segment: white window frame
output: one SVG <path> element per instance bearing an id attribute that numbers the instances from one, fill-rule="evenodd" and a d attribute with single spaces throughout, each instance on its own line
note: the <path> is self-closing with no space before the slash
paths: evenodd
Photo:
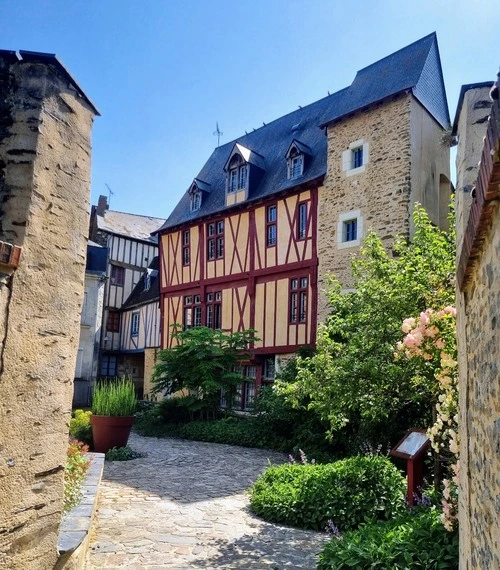
<path id="1" fill-rule="evenodd" d="M 364 228 L 363 217 L 360 210 L 354 210 L 340 214 L 337 226 L 337 245 L 338 249 L 342 249 L 356 247 L 360 245 L 363 237 Z M 355 240 L 345 241 L 345 224 L 354 220 L 357 222 L 357 237 Z"/>
<path id="2" fill-rule="evenodd" d="M 131 316 L 131 337 L 134 337 L 139 336 L 140 318 L 140 312 L 136 311 L 138 312 L 133 312 Z"/>
<path id="3" fill-rule="evenodd" d="M 299 178 L 303 175 L 304 167 L 304 156 L 302 153 L 298 153 L 291 156 L 288 160 L 288 179 L 293 180 Z"/>
<path id="4" fill-rule="evenodd" d="M 351 176 L 364 173 L 369 162 L 369 143 L 363 139 L 359 139 L 350 143 L 350 144 L 347 150 L 344 151 L 342 155 L 342 171 L 345 172 L 346 176 Z M 355 150 L 362 148 L 363 160 L 362 165 L 358 167 L 354 168 L 354 162 Z"/>
<path id="5" fill-rule="evenodd" d="M 201 207 L 201 191 L 197 190 L 193 192 L 192 192 L 191 196 L 190 205 L 190 210 L 192 211 L 196 211 L 200 209 Z"/>

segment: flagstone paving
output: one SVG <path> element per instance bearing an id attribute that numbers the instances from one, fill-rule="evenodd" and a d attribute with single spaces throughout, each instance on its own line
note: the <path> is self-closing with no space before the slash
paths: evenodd
<path id="1" fill-rule="evenodd" d="M 288 459 L 280 453 L 210 443 L 150 438 L 132 435 L 129 445 L 135 450 L 146 453 L 147 457 L 125 462 L 106 462 L 90 549 L 85 568 L 91 570 L 129 569 L 133 570 L 244 569 L 255 570 L 316 569 L 316 555 L 329 538 L 323 533 L 299 530 L 263 522 L 249 511 L 246 490 L 269 463 L 283 463 Z"/>

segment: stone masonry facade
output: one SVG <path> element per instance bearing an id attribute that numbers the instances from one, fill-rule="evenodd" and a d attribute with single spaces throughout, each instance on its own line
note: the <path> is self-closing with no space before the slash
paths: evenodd
<path id="1" fill-rule="evenodd" d="M 54 568 L 57 558 L 57 541 L 62 509 L 64 468 L 66 456 L 75 364 L 79 335 L 88 222 L 91 147 L 90 134 L 96 110 L 76 87 L 68 73 L 54 56 L 27 54 L 26 61 L 13 52 L 0 52 L 0 240 L 23 248 L 18 269 L 0 266 L 0 486 L 0 568 L 12 570 L 37 570 Z"/>
<path id="2" fill-rule="evenodd" d="M 457 329 L 460 402 L 460 488 L 459 499 L 460 549 L 460 570 L 500 569 L 500 345 L 498 338 L 500 311 L 500 207 L 498 183 L 500 176 L 500 141 L 497 134 L 493 153 L 483 158 L 494 162 L 491 176 L 496 178 L 496 183 L 489 182 L 488 188 L 496 192 L 496 196 L 486 207 L 489 211 L 489 220 L 483 229 L 482 242 L 474 262 L 469 262 L 470 271 L 468 280 L 462 288 L 457 289 Z M 488 95 L 490 86 L 470 86 L 464 94 L 462 104 L 458 111 L 457 133 L 458 137 L 457 168 L 457 258 L 461 257 L 468 231 L 467 223 L 477 189 L 473 192 L 478 176 L 484 137 L 490 127 L 488 117 L 491 111 L 491 101 Z M 496 101 L 497 133 L 500 122 L 500 106 Z"/>
<path id="3" fill-rule="evenodd" d="M 410 235 L 412 207 L 415 201 L 425 202 L 426 209 L 439 201 L 439 180 L 440 172 L 449 178 L 449 145 L 438 143 L 433 156 L 422 156 L 422 139 L 439 141 L 441 128 L 410 94 L 403 94 L 328 126 L 328 168 L 323 187 L 319 188 L 318 211 L 318 254 L 319 262 L 318 275 L 320 296 L 318 306 L 318 320 L 323 321 L 327 314 L 324 275 L 334 274 L 347 290 L 352 286 L 350 263 L 351 257 L 359 251 L 359 247 L 339 248 L 341 225 L 341 217 L 358 216 L 358 231 L 362 240 L 371 229 L 378 234 L 386 248 L 391 248 L 397 235 Z M 352 175 L 344 170 L 342 155 L 354 143 L 366 145 L 364 152 L 368 161 L 363 171 Z M 430 125 L 428 136 L 416 131 L 412 114 L 417 110 Z M 435 173 L 431 185 L 428 179 L 419 174 L 421 180 L 415 180 L 417 167 L 419 173 Z M 412 168 L 415 181 L 412 185 Z M 450 195 L 449 186 L 446 201 Z"/>

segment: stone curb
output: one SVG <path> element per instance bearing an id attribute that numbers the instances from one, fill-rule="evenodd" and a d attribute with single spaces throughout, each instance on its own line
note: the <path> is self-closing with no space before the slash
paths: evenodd
<path id="1" fill-rule="evenodd" d="M 82 487 L 82 500 L 76 507 L 63 516 L 59 530 L 58 547 L 59 559 L 55 569 L 58 570 L 83 567 L 88 546 L 89 536 L 96 508 L 100 481 L 103 473 L 105 454 L 101 453 L 88 453 L 87 456 L 91 462 Z M 74 556 L 75 560 L 71 560 Z"/>

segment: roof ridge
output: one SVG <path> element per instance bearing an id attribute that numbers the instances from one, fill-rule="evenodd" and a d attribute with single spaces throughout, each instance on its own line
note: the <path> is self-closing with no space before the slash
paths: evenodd
<path id="1" fill-rule="evenodd" d="M 233 145 L 239 143 L 244 144 L 241 142 L 241 138 L 252 135 L 253 133 L 265 128 L 280 120 L 293 114 L 301 112 L 306 110 L 312 106 L 332 97 L 337 96 L 344 91 L 349 90 L 350 85 L 335 92 L 325 96 L 299 108 L 284 114 L 261 126 L 232 140 L 227 142 L 220 146 L 215 148 L 213 152 L 218 149 L 232 144 Z M 258 154 L 256 150 L 248 149 Z"/>
<path id="2" fill-rule="evenodd" d="M 366 66 L 362 68 L 357 71 L 356 75 L 374 66 L 379 64 L 385 60 L 391 58 L 397 54 L 404 51 L 429 38 L 433 37 L 435 41 L 438 37 L 435 31 L 401 48 Z"/>
<path id="3" fill-rule="evenodd" d="M 158 218 L 155 216 L 145 215 L 133 213 L 125 212 L 120 211 L 116 210 L 107 209 L 105 212 L 113 212 L 115 213 L 128 215 L 146 218 L 151 218 L 159 220 L 165 220 L 165 218 Z"/>

